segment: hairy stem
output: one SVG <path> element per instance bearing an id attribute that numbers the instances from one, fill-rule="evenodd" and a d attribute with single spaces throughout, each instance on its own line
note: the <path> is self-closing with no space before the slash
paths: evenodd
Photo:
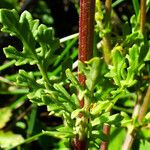
<path id="1" fill-rule="evenodd" d="M 93 48 L 94 28 L 94 24 L 95 6 L 95 0 L 80 0 L 80 11 L 79 28 L 79 48 L 78 59 L 83 62 L 87 61 L 88 60 L 92 57 L 93 53 Z M 73 141 L 73 142 L 72 146 L 74 150 L 87 150 L 87 144 L 86 137 L 83 138 L 85 139 L 81 139 L 80 137 L 75 137 L 75 138 Z M 85 77 L 84 75 L 79 73 L 78 78 L 80 84 L 84 86 L 85 84 Z M 80 100 L 80 106 L 83 107 L 84 105 L 84 99 Z M 83 117 L 82 115 L 78 117 Z"/>
<path id="2" fill-rule="evenodd" d="M 88 60 L 92 57 L 93 53 L 93 48 L 94 30 L 94 22 L 95 4 L 95 0 L 80 0 L 80 12 L 79 29 L 79 48 L 78 59 L 83 62 Z M 80 84 L 84 86 L 85 82 L 85 76 L 80 74 L 79 75 L 78 77 Z M 84 105 L 84 100 L 82 100 L 80 102 L 82 108 Z"/>

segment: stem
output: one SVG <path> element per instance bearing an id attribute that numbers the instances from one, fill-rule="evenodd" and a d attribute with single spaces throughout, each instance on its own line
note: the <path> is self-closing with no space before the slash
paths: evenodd
<path id="1" fill-rule="evenodd" d="M 149 97 L 149 94 L 147 93 L 144 99 L 143 106 L 142 103 L 142 95 L 140 95 L 140 97 L 138 99 L 137 103 L 134 108 L 134 110 L 132 118 L 137 119 L 140 121 L 142 121 L 142 120 L 144 116 L 148 106 L 149 100 L 147 100 L 147 97 Z M 143 35 L 144 33 L 145 26 L 146 14 L 146 0 L 141 0 L 140 7 L 140 30 Z M 126 135 L 125 141 L 123 145 L 122 150 L 130 150 L 134 140 L 135 135 L 136 137 L 136 132 L 134 128 L 130 134 L 128 129 L 127 137 Z M 150 88 L 148 88 L 148 92 L 150 92 Z"/>
<path id="2" fill-rule="evenodd" d="M 103 132 L 107 137 L 109 135 L 110 131 L 110 126 L 108 124 L 104 124 L 103 128 Z M 108 142 L 104 141 L 101 142 L 100 150 L 107 150 L 108 148 Z"/>
<path id="3" fill-rule="evenodd" d="M 146 0 L 141 0 L 140 11 L 140 29 L 143 34 L 144 32 L 145 27 L 146 13 Z"/>
<path id="4" fill-rule="evenodd" d="M 93 45 L 94 29 L 94 20 L 95 4 L 95 0 L 80 0 L 80 14 L 79 31 L 79 60 L 83 62 L 88 60 L 92 57 L 93 53 Z"/>
<path id="5" fill-rule="evenodd" d="M 44 135 L 46 135 L 46 134 L 42 132 L 43 133 L 40 133 L 28 138 L 22 142 L 17 145 L 14 146 L 7 149 L 10 150 L 16 148 L 19 146 L 24 145 L 22 144 L 30 143 L 36 140 L 38 140 L 38 138 Z"/>
<path id="6" fill-rule="evenodd" d="M 75 33 L 75 34 L 70 35 L 60 39 L 60 43 L 63 43 L 67 41 L 78 37 L 79 35 L 79 33 Z"/>
<path id="7" fill-rule="evenodd" d="M 94 35 L 94 25 L 95 7 L 95 0 L 80 0 L 80 11 L 79 28 L 79 48 L 78 59 L 83 62 L 87 61 L 88 60 L 92 57 L 93 53 L 93 49 Z M 87 150 L 87 141 L 85 136 L 84 139 L 81 139 L 80 137 L 75 137 L 75 138 L 72 145 L 74 150 Z M 80 84 L 84 86 L 85 84 L 85 77 L 83 74 L 79 74 L 78 77 L 78 81 L 79 79 Z M 83 107 L 84 105 L 84 99 L 80 100 L 80 106 Z M 78 117 L 83 117 L 82 115 Z"/>
<path id="8" fill-rule="evenodd" d="M 150 86 L 149 86 L 145 96 L 144 99 L 144 101 L 141 107 L 138 118 L 139 123 L 142 122 L 143 119 L 148 109 L 150 101 Z"/>
<path id="9" fill-rule="evenodd" d="M 111 60 L 111 56 L 110 58 L 111 55 L 111 51 L 110 53 L 111 49 L 111 43 L 110 34 L 108 33 L 103 37 L 102 42 L 102 44 L 104 55 L 105 62 L 108 64 L 110 64 Z M 108 28 L 110 28 L 111 16 L 112 4 L 112 0 L 106 0 L 105 3 L 105 8 L 106 12 L 105 19 L 105 26 Z"/>
<path id="10" fill-rule="evenodd" d="M 50 80 L 49 80 L 47 72 L 46 72 L 43 67 L 39 62 L 38 67 L 45 81 L 46 85 L 45 85 L 47 89 L 51 89 L 50 86 Z"/>
<path id="11" fill-rule="evenodd" d="M 109 64 L 110 64 L 111 60 L 111 51 L 110 53 L 111 49 L 111 42 L 109 33 L 108 33 L 103 37 L 102 44 L 103 49 L 104 53 L 104 58 L 106 63 Z M 105 17 L 106 21 L 106 27 L 110 28 L 108 27 L 110 27 L 111 16 L 112 4 L 112 0 L 106 0 L 105 3 L 105 7 L 106 13 Z M 110 128 L 110 126 L 105 124 L 104 123 L 103 129 L 103 133 L 107 136 L 109 136 Z M 104 141 L 102 141 L 101 144 L 100 149 L 103 150 L 107 150 L 108 148 L 108 142 Z"/>
<path id="12" fill-rule="evenodd" d="M 105 3 L 106 17 L 105 15 L 106 21 L 106 25 L 110 25 L 111 16 L 112 4 L 112 0 L 106 0 Z"/>
<path id="13" fill-rule="evenodd" d="M 149 86 L 145 96 L 144 99 L 144 101 L 141 107 L 142 97 L 142 95 L 139 96 L 137 103 L 135 106 L 132 118 L 138 118 L 139 123 L 142 122 L 142 121 L 144 117 L 146 112 L 147 112 L 150 101 L 150 86 Z M 130 150 L 133 142 L 134 140 L 135 135 L 136 137 L 136 131 L 134 128 L 133 130 L 130 134 L 129 132 L 130 131 L 128 131 L 125 141 L 123 145 L 122 150 Z"/>
<path id="14" fill-rule="evenodd" d="M 9 62 L 4 64 L 1 66 L 0 67 L 0 71 L 4 70 L 14 65 L 16 61 L 14 60 L 13 60 Z"/>
<path id="15" fill-rule="evenodd" d="M 134 138 L 136 135 L 136 133 L 134 129 L 133 128 L 132 132 L 128 131 L 130 130 L 128 129 L 126 137 L 122 147 L 122 150 L 130 150 L 134 140 Z M 137 102 L 134 108 L 132 118 L 134 119 L 138 118 L 138 116 L 139 114 L 142 101 L 142 96 L 140 93 L 138 96 Z"/>
<path id="16" fill-rule="evenodd" d="M 95 0 L 80 0 L 80 12 L 79 29 L 79 50 L 78 59 L 83 62 L 88 60 L 92 57 L 93 53 L 93 49 L 94 33 L 94 20 L 95 4 Z M 84 86 L 85 82 L 85 76 L 80 74 L 79 75 L 78 77 L 80 84 Z M 81 107 L 85 106 L 84 105 L 84 100 L 81 100 L 80 103 Z"/>
<path id="17" fill-rule="evenodd" d="M 131 132 L 133 133 L 127 133 L 127 135 L 125 141 L 123 145 L 122 150 L 130 150 L 133 142 L 134 141 L 135 133 L 136 132 Z"/>
<path id="18" fill-rule="evenodd" d="M 111 56 L 110 58 L 111 54 L 111 51 L 110 53 L 111 49 L 111 45 L 110 38 L 109 34 L 107 34 L 103 37 L 102 41 L 102 45 L 103 51 L 104 59 L 107 64 L 110 64 L 111 60 Z"/>

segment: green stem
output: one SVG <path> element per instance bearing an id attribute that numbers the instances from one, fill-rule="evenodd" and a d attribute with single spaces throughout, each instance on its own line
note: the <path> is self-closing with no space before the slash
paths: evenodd
<path id="1" fill-rule="evenodd" d="M 105 9 L 106 13 L 105 17 L 106 21 L 105 24 L 106 22 L 106 27 L 107 25 L 110 26 L 111 16 L 112 4 L 112 0 L 106 0 L 105 3 Z"/>
<path id="2" fill-rule="evenodd" d="M 32 134 L 34 127 L 36 118 L 37 110 L 37 105 L 36 104 L 32 104 L 32 108 L 29 122 L 28 127 L 27 133 L 27 137 L 30 137 Z"/>
<path id="3" fill-rule="evenodd" d="M 19 146 L 24 145 L 22 144 L 30 143 L 36 140 L 40 137 L 46 134 L 42 132 L 42 133 L 37 134 L 29 138 L 28 138 L 19 144 L 15 146 L 8 148 L 8 150 L 10 150 L 18 147 Z"/>
<path id="4" fill-rule="evenodd" d="M 115 106 L 114 104 L 113 109 L 116 110 L 117 110 L 125 112 L 129 114 L 132 114 L 133 110 L 132 109 L 128 109 L 121 107 Z"/>
<path id="5" fill-rule="evenodd" d="M 50 86 L 50 82 L 47 72 L 46 72 L 40 62 L 38 65 L 39 71 L 40 69 L 41 74 L 43 77 L 45 81 L 45 86 L 47 89 L 51 89 Z"/>
<path id="6" fill-rule="evenodd" d="M 77 40 L 77 38 L 75 38 L 70 42 L 69 43 L 62 53 L 61 52 L 60 57 L 59 55 L 53 66 L 55 67 L 56 66 L 62 61 L 63 61 L 63 60 L 65 56 L 68 52 L 73 46 L 76 42 Z"/>
<path id="7" fill-rule="evenodd" d="M 22 94 L 26 94 L 30 91 L 27 89 L 16 89 L 12 91 L 5 91 L 7 90 L 3 91 L 1 89 L 0 94 L 4 94 L 17 95 Z"/>
<path id="8" fill-rule="evenodd" d="M 137 0 L 132 0 L 133 5 L 136 16 L 138 17 L 139 11 L 139 1 Z"/>
<path id="9" fill-rule="evenodd" d="M 23 96 L 18 99 L 13 103 L 9 106 L 9 108 L 14 109 L 18 108 L 21 104 L 22 106 L 22 104 L 25 100 L 26 98 L 27 100 L 27 96 L 25 95 Z"/>
<path id="10" fill-rule="evenodd" d="M 104 57 L 106 63 L 109 64 L 111 63 L 111 46 L 112 48 L 111 43 L 110 34 L 108 33 L 103 37 L 102 41 L 102 45 L 103 49 Z M 111 18 L 112 4 L 112 0 L 106 0 L 105 3 L 105 8 L 106 12 L 105 17 L 105 24 L 106 28 L 110 28 L 111 22 Z"/>
<path id="11" fill-rule="evenodd" d="M 4 64 L 1 66 L 0 67 L 0 71 L 4 70 L 14 65 L 16 61 L 14 60 L 13 60 L 9 62 Z"/>
<path id="12" fill-rule="evenodd" d="M 113 8 L 120 4 L 122 2 L 126 0 L 116 0 L 116 1 L 112 3 L 112 6 Z"/>

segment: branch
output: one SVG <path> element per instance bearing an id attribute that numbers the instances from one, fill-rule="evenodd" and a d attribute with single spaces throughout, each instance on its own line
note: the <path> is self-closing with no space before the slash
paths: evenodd
<path id="1" fill-rule="evenodd" d="M 146 94 L 146 95 L 143 101 L 144 101 L 142 105 L 142 95 L 140 95 L 136 104 L 134 108 L 133 114 L 132 118 L 136 118 L 139 120 L 137 121 L 142 121 L 143 117 L 144 117 L 147 110 L 148 105 L 149 101 L 147 98 L 148 96 L 149 98 L 149 94 Z M 146 14 L 146 0 L 141 0 L 140 5 L 140 30 L 143 35 L 144 33 L 145 26 Z M 132 131 L 132 132 L 129 133 L 129 129 L 123 145 L 122 150 L 130 150 L 133 143 L 134 139 L 136 135 L 136 132 L 134 128 Z M 150 92 L 150 88 L 148 88 L 148 92 Z"/>
<path id="2" fill-rule="evenodd" d="M 110 53 L 111 49 L 111 43 L 110 36 L 111 35 L 107 34 L 103 37 L 102 41 L 102 45 L 104 53 L 104 58 L 106 63 L 109 64 L 110 64 L 111 59 L 110 55 L 111 51 Z M 110 27 L 111 17 L 112 4 L 112 0 L 106 0 L 105 3 L 106 16 L 105 14 L 106 22 L 106 26 L 109 27 Z M 104 123 L 103 129 L 103 133 L 107 136 L 109 135 L 110 130 L 110 126 L 105 124 Z M 102 141 L 100 146 L 100 150 L 107 150 L 108 148 L 108 142 Z"/>
<path id="3" fill-rule="evenodd" d="M 144 101 L 141 107 L 139 114 L 138 121 L 141 122 L 142 122 L 143 119 L 148 109 L 150 102 L 150 86 L 149 86 L 146 93 L 145 98 L 144 96 Z"/>
<path id="4" fill-rule="evenodd" d="M 111 46 L 112 48 L 111 43 L 110 34 L 108 33 L 103 37 L 102 42 L 102 44 L 104 55 L 105 62 L 108 64 L 110 64 L 111 60 L 111 56 L 110 58 L 111 52 L 110 53 L 111 49 Z M 105 19 L 105 24 L 106 22 L 105 26 L 108 28 L 110 27 L 111 19 L 112 2 L 112 0 L 106 0 L 105 3 L 105 8 L 106 12 Z"/>
<path id="5" fill-rule="evenodd" d="M 122 147 L 122 150 L 130 150 L 133 143 L 134 139 L 136 135 L 136 133 L 134 129 L 132 131 L 128 131 L 130 130 L 128 129 L 126 137 Z M 138 118 L 138 116 L 139 114 L 142 101 L 142 96 L 140 92 L 138 95 L 138 97 L 137 102 L 134 108 L 132 118 Z"/>

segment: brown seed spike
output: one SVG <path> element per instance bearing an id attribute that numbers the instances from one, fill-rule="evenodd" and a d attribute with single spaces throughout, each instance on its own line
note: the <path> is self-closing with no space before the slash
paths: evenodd
<path id="1" fill-rule="evenodd" d="M 95 6 L 95 0 L 80 0 L 80 12 L 79 29 L 79 50 L 78 59 L 83 62 L 87 61 L 88 60 L 92 57 L 93 53 L 93 47 L 94 29 L 94 24 Z M 85 80 L 86 80 L 84 75 L 79 74 L 78 78 L 81 85 L 85 86 Z M 80 104 L 82 108 L 84 105 L 84 100 L 80 100 Z"/>

